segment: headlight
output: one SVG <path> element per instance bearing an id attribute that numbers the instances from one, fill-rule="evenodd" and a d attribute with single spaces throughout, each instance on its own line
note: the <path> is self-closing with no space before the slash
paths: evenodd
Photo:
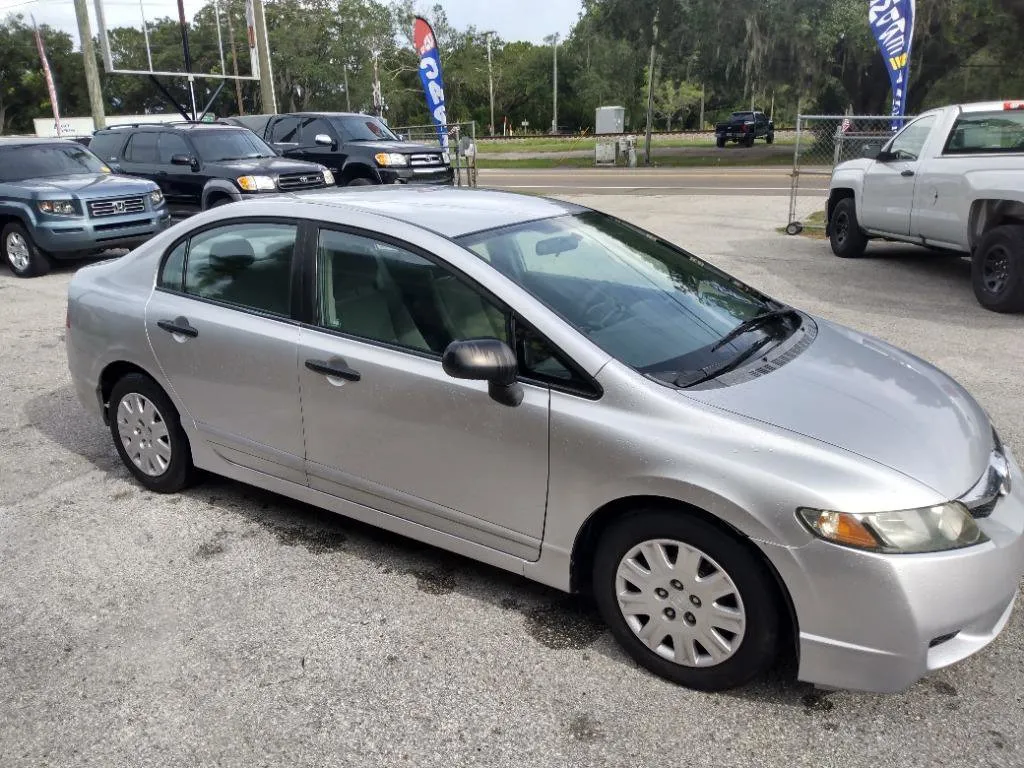
<path id="1" fill-rule="evenodd" d="M 333 174 L 330 170 L 325 169 L 323 172 L 323 177 L 325 184 L 329 186 L 335 184 L 335 180 Z"/>
<path id="2" fill-rule="evenodd" d="M 163 193 L 159 190 L 154 190 L 149 193 L 150 200 L 153 207 L 159 206 L 163 202 L 164 198 Z"/>
<path id="3" fill-rule="evenodd" d="M 66 216 L 75 216 L 79 215 L 77 210 L 71 201 L 63 200 L 44 200 L 38 202 L 38 209 L 42 212 L 48 214 Z"/>
<path id="4" fill-rule="evenodd" d="M 404 155 L 400 153 L 379 153 L 374 156 L 375 161 L 381 166 L 393 166 L 395 167 L 408 165 L 408 158 Z"/>
<path id="5" fill-rule="evenodd" d="M 968 547 L 988 540 L 966 508 L 960 502 L 950 502 L 937 506 L 902 511 L 856 514 L 801 508 L 797 515 L 816 536 L 840 545 L 892 554 L 935 552 Z"/>
<path id="6" fill-rule="evenodd" d="M 248 192 L 263 191 L 272 191 L 276 190 L 276 185 L 274 179 L 268 176 L 258 176 L 249 175 L 238 177 L 236 181 L 241 189 Z"/>
<path id="7" fill-rule="evenodd" d="M 446 151 L 442 153 L 442 159 L 443 163 L 447 165 L 450 164 L 450 156 L 449 152 Z"/>

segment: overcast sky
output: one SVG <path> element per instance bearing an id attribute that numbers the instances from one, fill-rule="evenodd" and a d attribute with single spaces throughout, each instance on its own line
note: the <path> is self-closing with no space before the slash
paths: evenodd
<path id="1" fill-rule="evenodd" d="M 483 31 L 492 30 L 506 40 L 526 40 L 540 44 L 547 35 L 557 32 L 564 37 L 571 30 L 582 8 L 582 0 L 439 0 L 452 24 L 459 29 L 472 25 Z M 77 28 L 72 0 L 0 0 L 0 18 L 12 12 L 35 15 L 37 22 L 65 30 L 77 40 Z M 108 27 L 121 24 L 142 27 L 138 0 L 102 0 Z M 147 18 L 177 15 L 176 0 L 144 0 Z M 185 0 L 186 13 L 193 13 L 204 5 L 204 0 Z M 95 18 L 95 0 L 88 0 L 94 35 L 97 29 Z M 425 12 L 435 2 L 422 0 L 418 5 Z"/>

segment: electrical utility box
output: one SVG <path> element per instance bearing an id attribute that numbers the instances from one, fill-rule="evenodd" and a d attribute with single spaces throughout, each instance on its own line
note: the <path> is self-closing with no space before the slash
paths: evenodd
<path id="1" fill-rule="evenodd" d="M 624 133 L 624 107 L 614 106 L 605 106 L 596 109 L 595 124 L 595 134 L 619 134 Z"/>

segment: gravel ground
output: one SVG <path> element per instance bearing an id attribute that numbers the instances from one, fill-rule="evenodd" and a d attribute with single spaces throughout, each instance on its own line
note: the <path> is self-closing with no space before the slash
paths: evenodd
<path id="1" fill-rule="evenodd" d="M 980 654 L 893 696 L 817 692 L 795 681 L 787 664 L 756 685 L 727 694 L 705 695 L 675 687 L 640 670 L 619 651 L 587 604 L 499 571 L 231 482 L 216 479 L 177 497 L 159 497 L 140 490 L 120 466 L 103 426 L 85 414 L 72 396 L 62 341 L 65 289 L 73 269 L 66 267 L 47 277 L 24 282 L 0 273 L 0 388 L 0 743 L 0 766 L 465 766 L 835 766 L 1024 766 L 1024 613 L 1017 612 L 1002 637 Z M 874 257 L 847 263 L 831 257 L 824 243 L 776 234 L 787 201 L 776 197 L 745 204 L 725 198 L 603 196 L 583 200 L 671 237 L 780 298 L 899 344 L 945 368 L 978 396 L 1018 454 L 1024 457 L 1024 318 L 986 314 L 972 299 L 966 262 L 901 248 L 880 248 Z"/>

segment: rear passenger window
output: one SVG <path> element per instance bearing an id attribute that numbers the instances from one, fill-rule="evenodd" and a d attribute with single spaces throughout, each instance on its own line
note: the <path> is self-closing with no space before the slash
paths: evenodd
<path id="1" fill-rule="evenodd" d="M 93 137 L 89 145 L 89 149 L 102 160 L 107 161 L 116 161 L 124 141 L 124 135 L 116 133 L 107 133 L 105 134 L 98 134 Z"/>
<path id="2" fill-rule="evenodd" d="M 187 241 L 181 243 L 170 253 L 165 261 L 158 283 L 159 287 L 175 291 L 181 291 L 184 273 L 184 264 L 187 247 Z"/>
<path id="3" fill-rule="evenodd" d="M 184 278 L 184 291 L 195 296 L 283 317 L 291 315 L 291 277 L 297 227 L 291 224 L 253 222 L 220 227 L 206 231 L 192 238 L 188 247 Z M 174 277 L 169 272 L 171 262 L 170 257 L 164 271 L 169 279 Z"/>
<path id="4" fill-rule="evenodd" d="M 341 232 L 324 230 L 320 232 L 318 252 L 319 322 L 323 327 L 375 341 L 440 355 L 452 341 L 483 337 L 508 341 L 507 314 L 475 288 L 442 267 L 414 253 L 380 241 Z"/>
<path id="5" fill-rule="evenodd" d="M 158 134 L 154 132 L 141 132 L 133 135 L 130 139 L 127 147 L 125 151 L 125 159 L 130 162 L 149 163 L 158 163 L 157 139 Z"/>

